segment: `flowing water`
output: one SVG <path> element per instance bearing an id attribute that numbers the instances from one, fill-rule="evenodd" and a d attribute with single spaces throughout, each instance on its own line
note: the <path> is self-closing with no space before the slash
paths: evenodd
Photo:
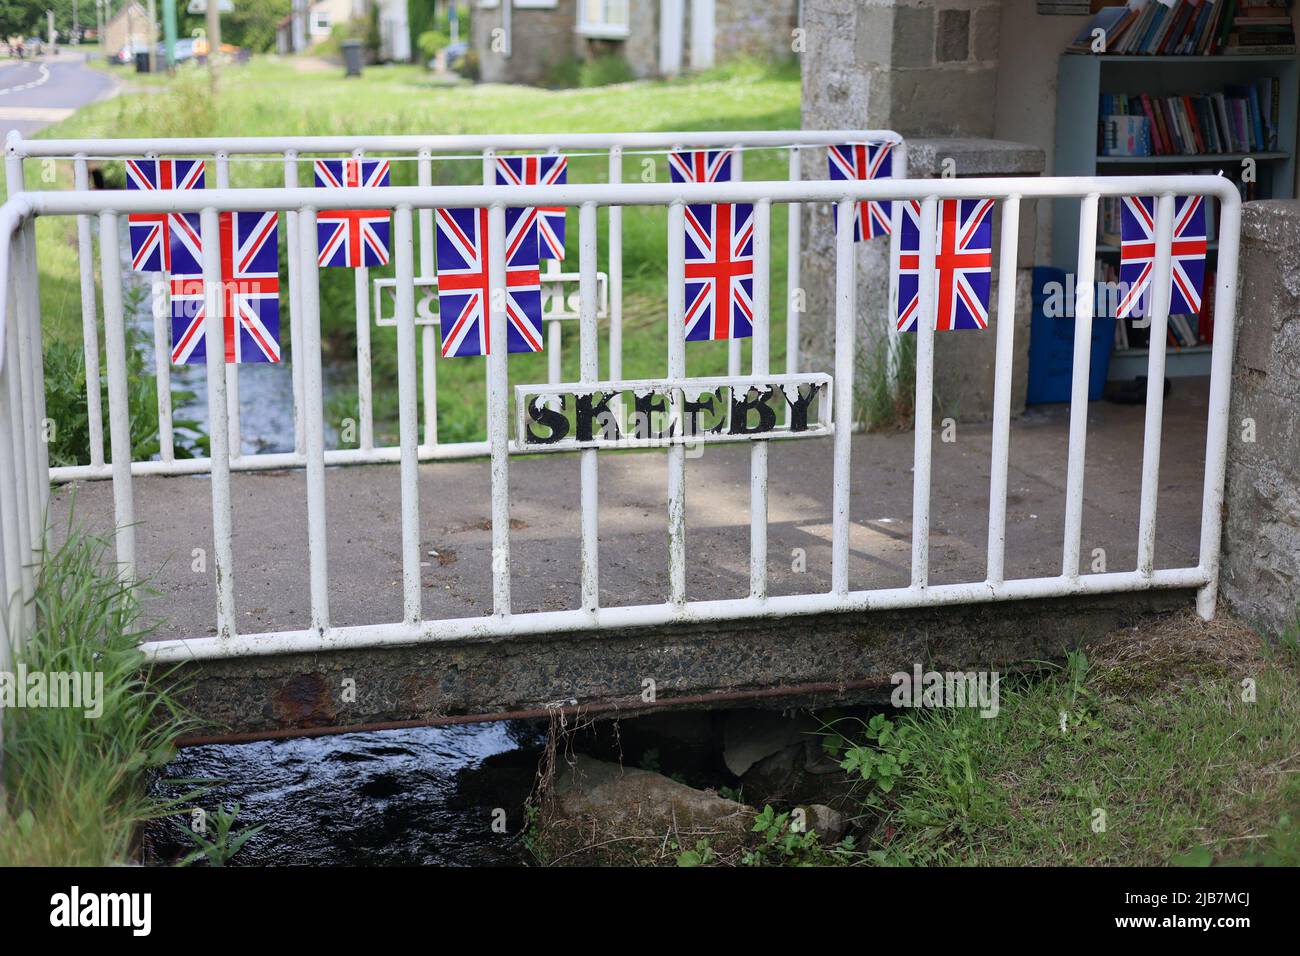
<path id="1" fill-rule="evenodd" d="M 233 858 L 230 865 L 508 865 L 523 860 L 517 836 L 524 824 L 522 807 L 532 784 L 543 736 L 531 723 L 508 722 L 392 731 L 368 732 L 271 742 L 194 747 L 184 750 L 162 771 L 162 777 L 221 781 L 198 802 L 209 813 L 220 805 L 240 804 L 237 827 L 264 826 Z M 241 444 L 244 454 L 293 450 L 293 375 L 287 364 L 247 364 L 239 367 Z M 152 370 L 153 321 L 151 295 L 154 276 L 132 273 L 124 261 L 124 279 L 136 289 L 128 322 Z M 174 409 L 175 418 L 196 420 L 207 433 L 206 365 L 172 366 L 172 388 L 192 392 L 196 398 Z M 145 835 L 146 853 L 155 862 L 172 862 L 195 848 L 174 817 L 151 824 Z M 356 383 L 354 364 L 323 369 L 324 401 Z M 173 795 L 184 792 L 159 781 L 158 792 Z M 327 428 L 326 447 L 336 439 Z"/>

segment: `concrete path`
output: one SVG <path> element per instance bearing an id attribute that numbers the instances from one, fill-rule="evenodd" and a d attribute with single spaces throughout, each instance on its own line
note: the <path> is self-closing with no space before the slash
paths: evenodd
<path id="1" fill-rule="evenodd" d="M 305 481 L 302 471 L 236 474 L 233 478 L 237 628 L 244 633 L 306 627 L 309 615 Z M 338 625 L 388 623 L 401 618 L 399 472 L 394 466 L 334 467 L 326 473 L 331 619 Z M 146 599 L 149 616 L 161 622 L 155 638 L 214 634 L 215 599 L 211 568 L 211 497 L 207 477 L 145 477 L 135 482 L 139 566 L 157 592 Z M 420 466 L 421 545 L 426 618 L 478 615 L 491 610 L 488 462 L 458 460 Z M 579 602 L 578 462 L 576 456 L 541 455 L 511 460 L 513 594 L 515 611 L 568 609 Z M 606 605 L 660 602 L 667 596 L 666 459 L 661 451 L 611 453 L 600 456 L 601 600 Z M 831 443 L 816 439 L 773 443 L 770 459 L 770 587 L 773 594 L 827 591 L 830 585 Z M 1040 406 L 1013 424 L 1007 519 L 1007 578 L 1054 574 L 1060 571 L 1068 426 L 1067 406 Z M 907 586 L 910 566 L 912 434 L 908 432 L 854 437 L 850 582 L 852 588 Z M 748 593 L 748 448 L 723 444 L 688 462 L 688 595 L 690 599 L 738 598 Z M 1135 567 L 1144 408 L 1095 402 L 1090 406 L 1083 546 L 1085 573 L 1096 549 L 1104 549 L 1107 571 Z M 934 442 L 931 562 L 933 584 L 984 579 L 991 435 L 988 425 L 959 425 L 954 443 Z M 1176 380 L 1166 402 L 1156 566 L 1194 565 L 1199 539 L 1207 386 L 1205 380 Z M 103 532 L 112 528 L 112 483 L 101 481 L 57 488 L 51 506 L 56 527 L 62 527 L 75 496 L 77 519 Z M 195 572 L 194 549 L 204 549 L 209 565 Z M 806 571 L 793 570 L 798 548 L 806 555 Z"/>
<path id="2" fill-rule="evenodd" d="M 113 94 L 118 84 L 110 74 L 86 67 L 84 54 L 62 50 L 58 55 L 0 62 L 0 142 L 14 128 L 27 137 L 52 124 L 71 116 L 77 109 Z"/>

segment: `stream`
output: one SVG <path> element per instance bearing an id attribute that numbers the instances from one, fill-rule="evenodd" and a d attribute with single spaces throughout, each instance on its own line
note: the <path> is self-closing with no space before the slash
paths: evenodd
<path id="1" fill-rule="evenodd" d="M 527 721 L 371 732 L 232 745 L 207 745 L 183 750 L 160 773 L 154 792 L 173 796 L 186 791 L 166 781 L 203 779 L 214 785 L 199 802 L 209 814 L 219 806 L 240 805 L 236 827 L 263 826 L 230 861 L 230 865 L 515 865 L 525 856 L 517 837 L 524 824 L 523 805 L 531 788 L 545 734 Z M 241 444 L 244 454 L 293 450 L 292 372 L 286 365 L 246 364 L 239 369 Z M 127 321 L 152 370 L 153 323 L 150 290 L 154 276 L 130 271 L 129 249 L 123 221 L 124 281 L 136 287 Z M 149 824 L 144 835 L 146 860 L 167 865 L 195 849 L 175 816 Z M 206 366 L 172 366 L 172 388 L 192 392 L 195 399 L 175 408 L 174 418 L 195 420 L 207 432 Z M 356 380 L 355 363 L 323 368 L 324 400 L 351 389 Z M 336 443 L 336 433 L 326 426 L 326 447 Z"/>

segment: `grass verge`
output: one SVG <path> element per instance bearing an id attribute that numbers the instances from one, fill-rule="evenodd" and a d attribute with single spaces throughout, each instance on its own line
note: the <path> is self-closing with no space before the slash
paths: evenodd
<path id="1" fill-rule="evenodd" d="M 47 706 L 6 707 L 0 714 L 5 723 L 3 749 L 7 812 L 0 812 L 0 865 L 110 865 L 128 862 L 139 823 L 175 811 L 179 803 L 148 797 L 144 781 L 149 770 L 163 766 L 173 754 L 171 742 L 188 723 L 171 696 L 151 675 L 137 646 L 141 636 L 136 586 L 105 573 L 112 565 L 107 542 L 70 526 L 64 545 L 48 557 L 40 571 L 35 598 L 38 618 L 20 657 L 28 673 L 90 675 L 93 682 L 102 678 L 101 715 L 89 718 L 82 708 Z"/>
<path id="2" fill-rule="evenodd" d="M 888 865 L 1185 865 L 1264 862 L 1300 865 L 1300 790 L 1295 775 L 1300 769 L 1300 654 L 1275 651 L 1250 632 L 1224 621 L 1207 624 L 1189 616 L 1118 633 L 1045 677 L 1008 679 L 1002 683 L 1000 714 L 985 720 L 973 709 L 934 710 L 881 719 L 864 730 L 842 721 L 828 743 L 861 780 L 857 792 L 869 838 L 861 843 L 872 862 Z"/>

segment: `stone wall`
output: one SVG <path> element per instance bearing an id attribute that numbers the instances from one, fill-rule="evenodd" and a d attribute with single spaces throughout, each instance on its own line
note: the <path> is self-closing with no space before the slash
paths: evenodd
<path id="1" fill-rule="evenodd" d="M 716 5 L 715 20 L 715 55 L 718 63 L 739 56 L 750 56 L 762 59 L 789 59 L 792 54 L 793 31 L 798 25 L 798 0 L 722 0 Z"/>
<path id="2" fill-rule="evenodd" d="M 1220 586 L 1227 608 L 1252 626 L 1277 633 L 1295 624 L 1300 603 L 1300 201 L 1265 201 L 1246 204 L 1243 216 L 1236 351 L 1233 367 L 1227 470 L 1225 520 Z"/>
<path id="3" fill-rule="evenodd" d="M 993 0 L 806 0 L 804 10 L 807 50 L 804 56 L 804 116 L 854 115 L 854 125 L 895 129 L 905 134 L 993 136 L 998 66 L 1000 3 Z M 809 73 L 819 80 L 810 84 Z"/>

